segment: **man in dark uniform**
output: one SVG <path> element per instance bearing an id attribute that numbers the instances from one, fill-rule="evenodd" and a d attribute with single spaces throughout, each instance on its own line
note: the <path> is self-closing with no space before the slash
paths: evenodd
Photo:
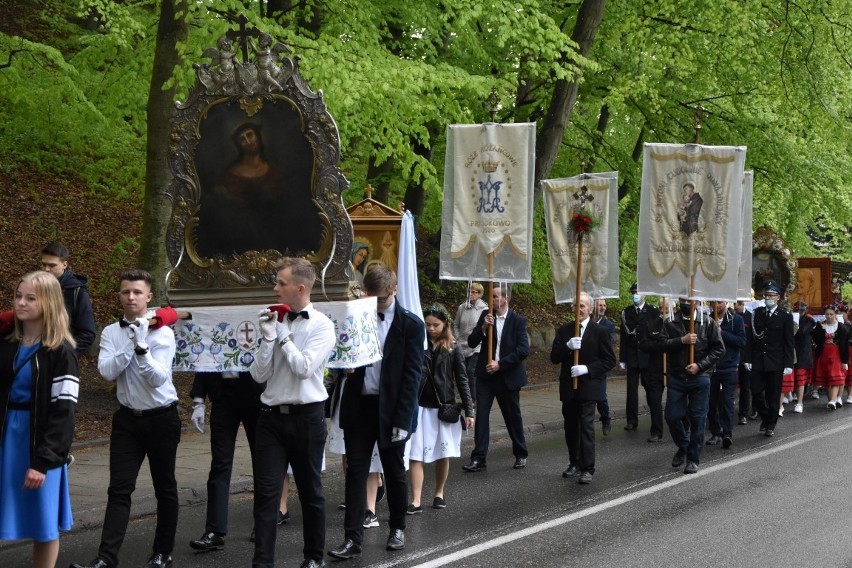
<path id="1" fill-rule="evenodd" d="M 579 475 L 579 484 L 591 484 L 595 470 L 595 444 L 594 419 L 597 402 L 605 395 L 606 373 L 614 367 L 616 363 L 609 332 L 590 318 L 592 301 L 588 294 L 582 293 L 578 306 L 580 325 L 579 335 L 575 335 L 575 323 L 571 322 L 558 328 L 552 347 L 550 357 L 552 363 L 561 365 L 559 384 L 566 443 L 569 451 L 569 467 L 562 473 L 565 478 Z M 579 362 L 575 366 L 573 354 L 579 350 Z"/>
<path id="2" fill-rule="evenodd" d="M 604 327 L 609 335 L 611 344 L 614 344 L 616 336 L 616 331 L 614 322 L 606 317 L 607 304 L 603 298 L 594 300 L 594 310 L 591 319 L 598 325 Z M 604 435 L 608 435 L 611 431 L 611 422 L 612 418 L 606 392 L 606 376 L 603 376 L 604 388 L 603 397 L 597 403 L 597 408 L 602 425 L 602 431 Z"/>
<path id="3" fill-rule="evenodd" d="M 751 382 L 754 407 L 761 417 L 761 431 L 768 437 L 774 436 L 774 431 L 779 415 L 782 376 L 793 372 L 795 343 L 793 319 L 791 314 L 779 306 L 781 288 L 775 281 L 766 281 L 763 291 L 765 306 L 757 308 L 754 313 L 751 334 L 751 345 L 749 361 L 746 365 L 751 372 Z"/>
<path id="4" fill-rule="evenodd" d="M 646 303 L 643 296 L 639 295 L 637 283 L 634 282 L 630 289 L 633 305 L 624 309 L 621 316 L 620 347 L 620 368 L 627 371 L 627 388 L 626 415 L 627 423 L 624 428 L 629 431 L 638 429 L 638 389 L 640 382 L 646 383 L 646 376 L 649 365 L 649 351 L 639 349 L 639 338 L 644 333 L 643 329 L 651 322 L 659 319 L 660 315 L 657 308 Z"/>
<path id="5" fill-rule="evenodd" d="M 257 384 L 248 372 L 221 372 L 217 373 L 196 373 L 190 393 L 193 401 L 192 424 L 198 431 L 204 433 L 205 401 L 208 396 L 213 406 L 210 416 L 210 430 L 211 462 L 207 485 L 208 501 L 204 534 L 199 538 L 190 542 L 191 548 L 202 551 L 217 550 L 224 547 L 224 538 L 228 531 L 228 509 L 235 444 L 240 424 L 244 427 L 253 463 L 254 459 L 256 425 L 261 406 L 260 396 L 266 384 Z"/>
<path id="6" fill-rule="evenodd" d="M 740 350 L 740 360 L 738 368 L 738 385 L 740 390 L 738 408 L 738 425 L 746 425 L 751 414 L 752 410 L 750 371 L 747 367 L 748 359 L 750 355 L 752 331 L 752 312 L 745 309 L 745 302 L 742 300 L 737 300 L 734 308 L 735 312 L 743 318 L 746 335 L 746 346 Z"/>

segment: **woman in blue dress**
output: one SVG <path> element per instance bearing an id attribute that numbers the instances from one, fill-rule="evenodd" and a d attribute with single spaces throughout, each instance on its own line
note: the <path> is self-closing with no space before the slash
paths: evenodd
<path id="1" fill-rule="evenodd" d="M 78 364 L 59 281 L 49 272 L 34 272 L 26 275 L 18 282 L 14 299 L 14 330 L 0 341 L 0 475 L 0 540 L 32 539 L 33 543 L 32 567 L 55 567 L 59 550 L 59 532 L 70 530 L 72 519 L 66 462 L 74 432 L 74 417 L 79 389 Z"/>

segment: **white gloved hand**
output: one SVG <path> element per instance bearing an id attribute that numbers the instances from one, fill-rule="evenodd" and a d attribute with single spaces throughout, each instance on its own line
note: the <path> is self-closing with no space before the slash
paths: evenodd
<path id="1" fill-rule="evenodd" d="M 201 401 L 194 401 L 193 412 L 192 410 L 191 421 L 192 424 L 202 435 L 205 431 L 205 404 Z"/>
<path id="2" fill-rule="evenodd" d="M 619 365 L 620 370 L 624 371 L 625 369 L 626 371 L 626 363 L 622 362 L 620 362 Z"/>
<path id="3" fill-rule="evenodd" d="M 788 375 L 793 373 L 793 369 L 791 368 L 784 368 L 783 371 L 783 375 Z"/>
<path id="4" fill-rule="evenodd" d="M 394 426 L 392 429 L 392 434 L 391 441 L 394 442 L 405 440 L 408 435 L 407 431 Z"/>
<path id="5" fill-rule="evenodd" d="M 744 363 L 744 366 L 747 371 L 751 371 L 752 369 L 752 364 L 750 363 Z"/>
<path id="6" fill-rule="evenodd" d="M 269 342 L 272 342 L 277 338 L 276 313 L 268 309 L 263 309 L 258 313 L 259 323 L 263 339 Z"/>
<path id="7" fill-rule="evenodd" d="M 147 318 L 141 317 L 127 327 L 128 333 L 135 346 L 141 343 L 145 343 L 149 326 L 149 322 Z"/>
<path id="8" fill-rule="evenodd" d="M 581 346 L 581 338 L 579 337 L 572 337 L 567 343 L 568 348 L 575 351 L 580 350 Z"/>
<path id="9" fill-rule="evenodd" d="M 571 376 L 576 377 L 588 374 L 588 367 L 585 365 L 576 365 L 571 367 Z"/>

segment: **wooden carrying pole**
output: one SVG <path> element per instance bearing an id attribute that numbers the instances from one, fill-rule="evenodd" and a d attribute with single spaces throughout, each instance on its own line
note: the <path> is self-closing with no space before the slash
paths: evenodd
<path id="1" fill-rule="evenodd" d="M 578 237 L 578 258 L 576 266 L 576 276 L 575 293 L 574 312 L 575 318 L 574 337 L 579 337 L 580 333 L 579 305 L 581 292 L 582 270 L 583 246 L 583 236 Z M 573 362 L 574 366 L 579 365 L 579 350 L 575 350 L 573 354 Z M 573 390 L 578 390 L 578 377 L 574 376 L 572 383 Z"/>
<path id="2" fill-rule="evenodd" d="M 494 272 L 494 253 L 488 253 L 489 292 L 489 300 L 488 302 L 492 317 L 496 318 L 495 306 L 493 298 L 494 284 L 493 280 Z M 492 356 L 493 352 L 494 331 L 496 319 L 488 329 L 487 334 L 487 363 L 491 363 L 493 360 Z"/>

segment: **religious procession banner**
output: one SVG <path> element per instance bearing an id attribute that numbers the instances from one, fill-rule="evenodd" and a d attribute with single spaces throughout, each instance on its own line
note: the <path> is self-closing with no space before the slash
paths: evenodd
<path id="1" fill-rule="evenodd" d="M 746 147 L 706 146 L 695 144 L 645 144 L 640 212 L 637 264 L 637 281 L 640 295 L 689 296 L 701 300 L 734 300 L 737 295 L 743 221 L 742 208 L 743 177 Z"/>
<path id="2" fill-rule="evenodd" d="M 574 302 L 576 295 L 576 283 L 578 252 L 578 240 L 572 229 L 572 217 L 585 214 L 593 223 L 583 242 L 581 290 L 594 298 L 615 298 L 619 296 L 618 209 L 617 185 L 618 172 L 583 174 L 569 178 L 542 181 L 545 217 L 554 292 L 556 303 Z"/>
<path id="3" fill-rule="evenodd" d="M 498 280 L 506 282 L 531 282 L 533 187 L 535 159 L 535 123 L 506 124 L 488 123 L 472 125 L 449 125 L 447 132 L 441 250 L 439 277 L 448 280 Z"/>
<path id="4" fill-rule="evenodd" d="M 269 305 L 251 306 L 189 307 L 181 310 L 191 314 L 191 319 L 180 319 L 174 326 L 177 347 L 173 365 L 173 372 L 200 372 L 247 371 L 254 360 L 261 338 L 257 314 Z M 381 360 L 381 351 L 376 330 L 376 297 L 368 297 L 352 301 L 326 302 L 314 303 L 314 308 L 328 316 L 334 322 L 337 342 L 327 366 L 336 369 L 351 369 Z"/>
<path id="5" fill-rule="evenodd" d="M 753 171 L 745 171 L 743 178 L 742 201 L 742 241 L 740 259 L 738 267 L 738 279 L 737 300 L 752 300 L 752 268 L 753 246 L 753 209 L 752 205 L 753 199 Z"/>

